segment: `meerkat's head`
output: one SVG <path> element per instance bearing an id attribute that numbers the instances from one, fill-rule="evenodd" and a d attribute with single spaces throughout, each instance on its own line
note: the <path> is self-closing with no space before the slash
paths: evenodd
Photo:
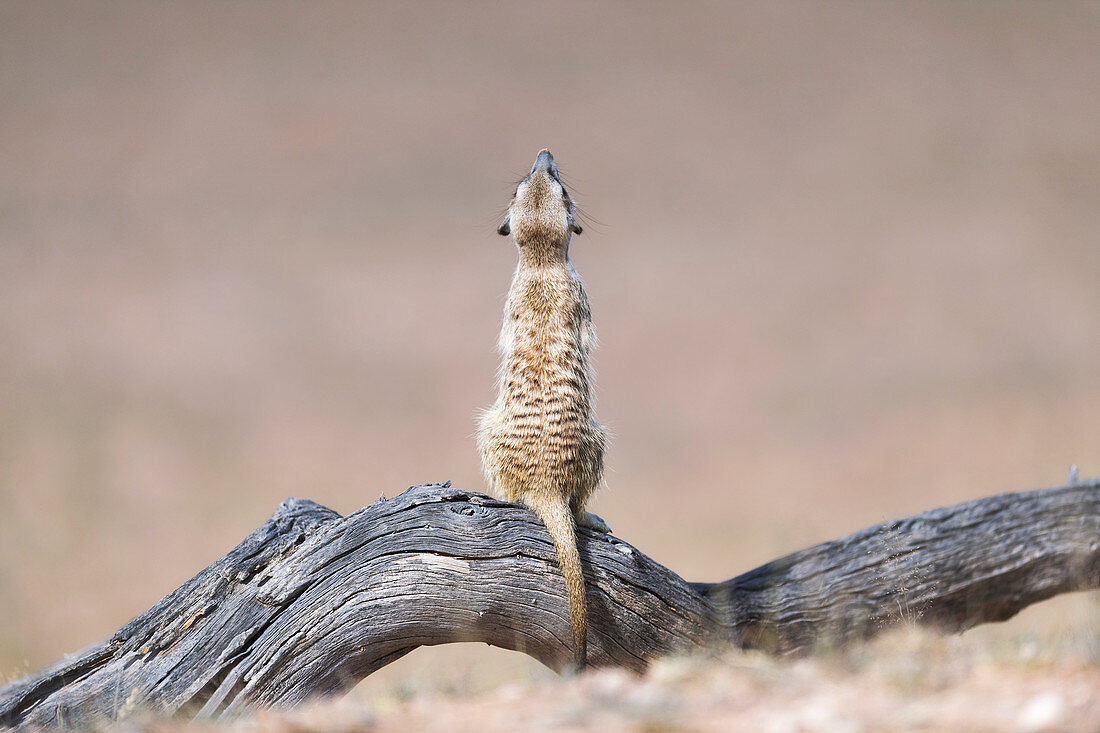
<path id="1" fill-rule="evenodd" d="M 573 233 L 580 234 L 583 228 L 575 221 L 575 205 L 562 183 L 553 157 L 548 149 L 543 149 L 539 153 L 530 172 L 518 185 L 504 220 L 498 229 L 500 235 L 513 235 L 516 244 L 522 249 L 527 245 L 566 245 Z"/>

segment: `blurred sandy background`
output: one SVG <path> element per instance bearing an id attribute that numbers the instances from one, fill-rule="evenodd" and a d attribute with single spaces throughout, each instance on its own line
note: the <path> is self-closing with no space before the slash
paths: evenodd
<path id="1" fill-rule="evenodd" d="M 988 494 L 1061 484 L 1073 462 L 1088 476 L 1100 470 L 1100 3 L 424 4 L 7 2 L 0 6 L 0 679 L 15 677 L 102 638 L 236 544 L 289 495 L 309 497 L 345 513 L 418 482 L 449 479 L 462 488 L 482 488 L 472 414 L 492 400 L 496 332 L 516 253 L 494 230 L 512 188 L 541 146 L 551 146 L 590 223 L 572 256 L 589 289 L 598 331 L 599 416 L 614 430 L 607 488 L 593 506 L 622 537 L 692 580 L 721 580 L 784 553 L 879 521 Z M 519 655 L 464 647 L 417 652 L 405 670 L 509 674 Z M 1044 617 L 1099 619 L 1095 597 L 1075 596 Z M 1021 623 L 1045 623 L 1041 606 Z"/>

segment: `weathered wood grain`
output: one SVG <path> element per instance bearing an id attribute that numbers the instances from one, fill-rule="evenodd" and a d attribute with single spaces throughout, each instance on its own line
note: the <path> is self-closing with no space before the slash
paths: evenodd
<path id="1" fill-rule="evenodd" d="M 89 726 L 138 712 L 222 719 L 256 706 L 290 706 L 315 695 L 340 693 L 371 672 L 421 646 L 472 640 L 524 652 L 557 669 L 570 661 L 567 600 L 550 539 L 532 513 L 516 505 L 442 485 L 418 486 L 345 517 L 307 500 L 287 499 L 267 522 L 226 555 L 106 640 L 0 691 L 0 724 L 11 726 Z M 722 583 L 689 583 L 618 538 L 583 530 L 577 533 L 589 591 L 589 664 L 643 669 L 654 656 L 730 644 L 786 654 L 837 645 L 899 623 L 927 623 L 952 631 L 1009 617 L 1030 604 L 1063 592 L 1100 587 L 1100 480 L 1053 489 L 1001 495 L 922 513 L 797 552 Z"/>

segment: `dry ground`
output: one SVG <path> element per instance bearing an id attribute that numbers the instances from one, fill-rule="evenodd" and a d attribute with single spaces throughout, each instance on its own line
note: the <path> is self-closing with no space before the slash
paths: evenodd
<path id="1" fill-rule="evenodd" d="M 495 335 L 515 253 L 493 232 L 511 185 L 541 146 L 551 146 L 592 222 L 572 251 L 590 293 L 602 344 L 597 353 L 600 415 L 614 433 L 607 488 L 593 506 L 620 535 L 691 580 L 721 580 L 781 554 L 882 520 L 998 492 L 1060 484 L 1074 462 L 1085 476 L 1100 473 L 1100 13 L 1097 2 L 591 4 L 6 2 L 0 5 L 0 677 L 13 678 L 105 636 L 234 545 L 288 495 L 307 496 L 345 513 L 417 482 L 450 479 L 459 487 L 482 486 L 472 436 L 474 410 L 491 400 Z M 429 650 L 389 674 L 433 678 L 466 668 L 480 691 L 538 672 L 494 650 Z M 1061 614 L 1041 607 L 1020 633 Z"/>

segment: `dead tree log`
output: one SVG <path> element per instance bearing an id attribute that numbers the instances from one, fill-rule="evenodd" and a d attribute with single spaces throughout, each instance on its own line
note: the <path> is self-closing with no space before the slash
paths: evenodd
<path id="1" fill-rule="evenodd" d="M 418 486 L 345 517 L 309 501 L 291 498 L 241 544 L 103 642 L 0 690 L 0 725 L 86 726 L 122 718 L 132 712 L 222 719 L 256 706 L 289 706 L 316 695 L 343 692 L 363 677 L 419 646 L 472 640 L 524 652 L 557 669 L 570 661 L 567 601 L 551 541 L 534 515 L 519 506 L 442 485 Z M 722 583 L 689 583 L 618 538 L 581 530 L 578 537 L 588 585 L 590 664 L 643 669 L 653 657 L 725 644 L 789 654 L 839 644 L 902 622 L 927 623 L 952 632 L 1008 618 L 1026 606 L 1059 593 L 1100 587 L 1100 479 L 1060 488 L 994 496 L 893 521 L 795 553 Z"/>

